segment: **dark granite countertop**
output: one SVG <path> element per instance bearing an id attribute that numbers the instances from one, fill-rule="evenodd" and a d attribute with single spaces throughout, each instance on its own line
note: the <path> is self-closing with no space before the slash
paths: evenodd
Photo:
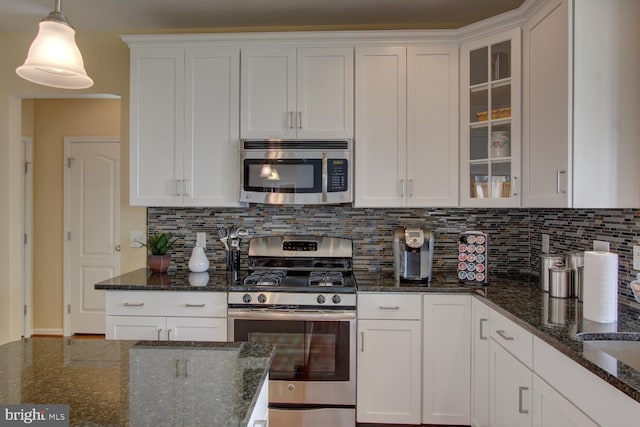
<path id="1" fill-rule="evenodd" d="M 582 318 L 582 304 L 574 298 L 564 299 L 553 298 L 538 288 L 537 278 L 528 276 L 492 277 L 488 286 L 472 286 L 458 283 L 454 273 L 435 278 L 429 287 L 395 283 L 392 278 L 363 275 L 357 276 L 359 292 L 426 292 L 443 293 L 472 292 L 490 306 L 581 365 L 640 403 L 640 372 L 607 354 L 584 345 L 583 341 L 576 335 L 579 333 L 640 332 L 640 310 L 625 304 L 619 303 L 618 323 L 603 324 Z"/>
<path id="2" fill-rule="evenodd" d="M 170 417 L 196 417 L 196 423 L 185 424 L 229 427 L 246 426 L 268 372 L 275 346 L 268 344 L 193 342 L 157 342 L 35 337 L 0 345 L 0 401 L 4 404 L 68 404 L 70 411 L 70 426 L 176 425 Z M 178 359 L 184 362 L 179 367 L 185 373 L 178 375 Z M 176 392 L 175 384 L 181 387 L 181 393 Z"/>
<path id="3" fill-rule="evenodd" d="M 217 270 L 201 273 L 193 273 L 186 271 L 169 271 L 166 273 L 154 273 L 144 267 L 98 283 L 94 285 L 95 289 L 114 290 L 176 291 L 196 291 L 227 292 L 228 283 L 233 282 L 233 277 L 225 271 L 217 271 Z"/>

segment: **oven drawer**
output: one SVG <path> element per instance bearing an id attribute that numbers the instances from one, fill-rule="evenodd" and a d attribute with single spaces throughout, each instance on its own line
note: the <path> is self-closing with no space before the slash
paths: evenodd
<path id="1" fill-rule="evenodd" d="M 422 311 L 422 298 L 421 294 L 375 293 L 361 293 L 358 294 L 357 317 L 360 319 L 377 319 L 410 320 L 420 320 Z"/>
<path id="2" fill-rule="evenodd" d="M 227 298 L 225 292 L 184 292 L 162 291 L 107 291 L 106 295 L 105 308 L 108 315 L 145 316 L 177 316 L 200 317 L 226 317 L 227 311 Z"/>

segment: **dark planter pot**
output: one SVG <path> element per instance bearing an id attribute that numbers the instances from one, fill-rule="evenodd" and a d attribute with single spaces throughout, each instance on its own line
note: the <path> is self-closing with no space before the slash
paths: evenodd
<path id="1" fill-rule="evenodd" d="M 162 273 L 166 272 L 169 267 L 171 259 L 170 253 L 165 255 L 148 255 L 147 262 L 148 268 L 153 272 L 158 273 Z"/>

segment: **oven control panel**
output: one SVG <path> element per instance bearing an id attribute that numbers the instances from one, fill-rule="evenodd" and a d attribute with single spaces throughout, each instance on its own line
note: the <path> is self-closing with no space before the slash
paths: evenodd
<path id="1" fill-rule="evenodd" d="M 303 293 L 269 292 L 252 291 L 247 292 L 230 292 L 228 295 L 228 303 L 231 305 L 238 305 L 265 306 L 296 305 L 326 307 L 339 307 L 344 308 L 356 306 L 356 294 L 339 294 L 323 293 L 319 294 L 311 292 Z"/>
<path id="2" fill-rule="evenodd" d="M 318 251 L 318 241 L 290 240 L 285 240 L 282 244 L 282 251 Z"/>

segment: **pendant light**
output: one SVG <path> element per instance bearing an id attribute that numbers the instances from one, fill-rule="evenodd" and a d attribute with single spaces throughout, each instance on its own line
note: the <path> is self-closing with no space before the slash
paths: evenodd
<path id="1" fill-rule="evenodd" d="M 30 46 L 25 63 L 16 69 L 16 73 L 21 77 L 29 81 L 46 86 L 67 89 L 83 89 L 93 86 L 93 80 L 86 74 L 81 54 L 75 42 L 75 31 L 68 21 L 65 15 L 60 12 L 60 0 L 56 0 L 54 11 L 40 21 L 38 34 Z"/>

